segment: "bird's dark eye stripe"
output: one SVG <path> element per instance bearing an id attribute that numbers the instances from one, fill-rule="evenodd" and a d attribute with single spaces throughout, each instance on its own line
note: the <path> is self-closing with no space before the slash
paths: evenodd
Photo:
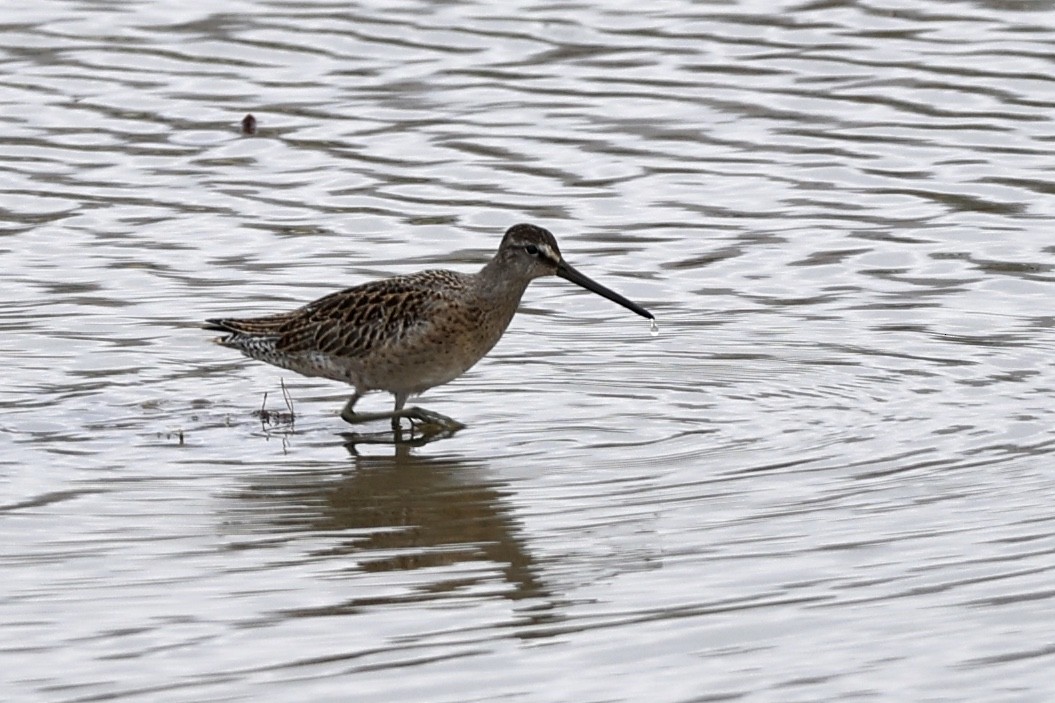
<path id="1" fill-rule="evenodd" d="M 526 252 L 532 255 L 537 255 L 540 251 L 538 247 L 534 245 L 526 245 L 525 248 Z"/>

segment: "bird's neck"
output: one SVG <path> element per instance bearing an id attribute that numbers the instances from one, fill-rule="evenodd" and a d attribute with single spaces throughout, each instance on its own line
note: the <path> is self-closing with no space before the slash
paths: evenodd
<path id="1" fill-rule="evenodd" d="M 493 260 L 488 263 L 476 274 L 480 288 L 496 294 L 510 295 L 514 291 L 518 299 L 526 289 L 531 280 L 511 274 L 507 267 L 503 267 L 500 263 Z"/>
<path id="2" fill-rule="evenodd" d="M 492 260 L 477 273 L 477 289 L 481 297 L 489 301 L 491 308 L 503 316 L 511 317 L 515 313 L 521 298 L 531 280 L 509 274 L 509 270 L 499 265 L 496 261 Z"/>

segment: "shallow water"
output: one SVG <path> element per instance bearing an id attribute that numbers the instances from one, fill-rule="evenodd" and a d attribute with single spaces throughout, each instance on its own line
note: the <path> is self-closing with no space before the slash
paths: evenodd
<path id="1" fill-rule="evenodd" d="M 0 417 L 0 690 L 5 700 L 574 701 L 1051 700 L 1053 572 L 1055 265 L 1052 186 L 1055 16 L 1044 3 L 686 3 L 633 4 L 315 3 L 101 3 L 55 2 L 5 10 L 0 83 L 0 355 L 7 371 Z M 557 279 L 534 283 L 505 339 L 468 375 L 425 395 L 420 403 L 469 425 L 454 437 L 415 448 L 353 441 L 337 416 L 348 389 L 249 361 L 209 343 L 201 319 L 282 310 L 362 280 L 435 266 L 471 270 L 488 259 L 506 226 L 521 220 L 550 227 L 573 265 L 656 313 L 661 334 L 630 313 Z M 259 408 L 282 413 L 281 382 L 293 397 L 294 423 L 262 423 Z M 255 137 L 238 134 L 247 111 L 260 121 Z M 377 394 L 362 407 L 383 410 L 391 400 Z"/>

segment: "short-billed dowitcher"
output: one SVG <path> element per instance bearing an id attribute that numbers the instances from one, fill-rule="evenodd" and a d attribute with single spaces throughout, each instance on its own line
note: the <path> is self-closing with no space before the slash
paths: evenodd
<path id="1" fill-rule="evenodd" d="M 521 223 L 508 229 L 494 257 L 475 275 L 435 269 L 371 282 L 336 292 L 289 312 L 254 318 L 207 319 L 205 329 L 228 333 L 215 341 L 251 357 L 308 376 L 317 376 L 348 383 L 356 389 L 340 414 L 349 423 L 391 418 L 393 429 L 398 430 L 400 418 L 438 423 L 451 429 L 462 426 L 448 418 L 414 407 L 404 407 L 409 397 L 450 381 L 463 374 L 495 346 L 507 328 L 529 283 L 535 278 L 555 274 L 619 304 L 644 317 L 654 319 L 649 311 L 585 276 L 564 261 L 554 237 L 546 228 Z M 352 409 L 363 393 L 379 389 L 395 395 L 393 413 L 357 413 Z"/>

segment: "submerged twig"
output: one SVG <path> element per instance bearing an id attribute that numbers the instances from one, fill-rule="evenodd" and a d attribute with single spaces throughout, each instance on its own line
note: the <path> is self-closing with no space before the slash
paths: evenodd
<path id="1" fill-rule="evenodd" d="M 292 397 L 283 380 L 280 379 L 282 396 L 287 411 L 269 410 L 266 407 L 269 392 L 264 392 L 261 408 L 257 413 L 261 419 L 262 429 L 266 432 L 278 431 L 283 434 L 290 434 L 294 432 L 295 412 Z M 278 426 L 277 428 L 268 426 Z"/>
<path id="2" fill-rule="evenodd" d="M 292 425 L 295 419 L 295 415 L 292 398 L 284 383 L 284 379 L 280 378 L 280 385 L 285 403 L 288 410 L 290 424 Z"/>

